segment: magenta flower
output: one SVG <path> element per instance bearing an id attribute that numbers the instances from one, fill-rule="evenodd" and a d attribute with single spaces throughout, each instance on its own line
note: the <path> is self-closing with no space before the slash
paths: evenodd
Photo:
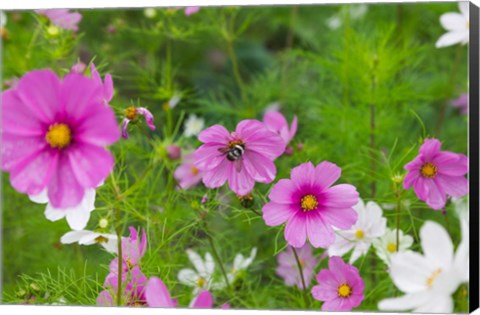
<path id="1" fill-rule="evenodd" d="M 187 189 L 196 185 L 202 180 L 203 174 L 193 163 L 194 154 L 190 153 L 184 157 L 181 165 L 175 170 L 174 174 L 174 178 L 178 181 L 178 185 L 183 189 Z"/>
<path id="2" fill-rule="evenodd" d="M 287 286 L 291 286 L 296 285 L 300 289 L 304 289 L 303 285 L 297 264 L 292 248 L 289 245 L 286 250 L 280 253 L 277 257 L 278 266 L 276 270 L 277 275 L 283 278 Z M 318 264 L 318 260 L 313 256 L 310 244 L 306 244 L 297 250 L 297 252 L 306 286 L 309 287 L 314 275 L 314 267 Z"/>
<path id="3" fill-rule="evenodd" d="M 106 104 L 107 104 L 112 100 L 114 91 L 113 82 L 112 78 L 110 74 L 106 74 L 103 82 L 101 78 L 101 77 L 93 63 L 91 63 L 90 67 L 90 71 L 93 79 L 100 85 L 103 85 L 103 92 L 104 94 L 103 99 Z"/>
<path id="4" fill-rule="evenodd" d="M 172 308 L 177 306 L 177 301 L 171 298 L 170 294 L 167 287 L 162 280 L 156 277 L 151 277 L 148 281 L 146 286 L 145 295 L 148 307 Z"/>
<path id="5" fill-rule="evenodd" d="M 242 196 L 250 193 L 254 186 L 255 182 L 268 183 L 272 182 L 276 175 L 276 168 L 273 161 L 285 151 L 285 144 L 279 136 L 268 130 L 264 124 L 256 120 L 243 120 L 237 126 L 235 132 L 229 133 L 222 125 L 215 125 L 206 129 L 199 134 L 198 139 L 204 143 L 194 153 L 195 166 L 204 173 L 203 182 L 207 188 L 216 188 L 221 186 L 228 180 L 229 187 L 237 194 Z"/>
<path id="6" fill-rule="evenodd" d="M 10 182 L 17 191 L 31 195 L 38 195 L 47 187 L 50 202 L 54 208 L 67 208 L 76 206 L 81 202 L 87 189 L 98 187 L 113 170 L 114 158 L 104 147 L 116 142 L 120 135 L 114 113 L 111 108 L 101 103 L 102 89 L 94 80 L 75 73 L 70 73 L 61 80 L 51 70 L 36 70 L 28 73 L 21 78 L 16 88 L 2 92 L 2 145 L 1 149 L 2 169 L 10 173 Z"/>
<path id="7" fill-rule="evenodd" d="M 297 130 L 297 118 L 295 115 L 292 121 L 290 128 L 289 129 L 288 123 L 286 119 L 283 114 L 277 111 L 270 111 L 265 113 L 263 120 L 268 129 L 278 134 L 284 141 L 287 147 L 288 145 L 295 135 Z"/>
<path id="8" fill-rule="evenodd" d="M 452 106 L 457 108 L 460 110 L 461 114 L 467 115 L 468 113 L 468 108 L 469 98 L 468 93 L 463 93 L 456 99 L 451 102 Z"/>
<path id="9" fill-rule="evenodd" d="M 426 203 L 431 208 L 435 210 L 442 209 L 446 203 L 447 195 L 454 197 L 462 197 L 468 193 L 468 181 L 465 177 L 468 171 L 468 159 L 465 155 L 444 151 L 440 151 L 441 147 L 441 142 L 436 139 L 426 139 L 421 147 L 417 156 L 414 160 L 406 164 L 404 168 L 408 171 L 403 183 L 404 189 L 408 189 L 413 186 L 415 192 L 418 198 Z"/>
<path id="10" fill-rule="evenodd" d="M 129 135 L 128 134 L 128 125 L 131 123 L 137 123 L 139 118 L 139 116 L 143 116 L 148 126 L 152 131 L 156 129 L 156 128 L 153 122 L 154 118 L 153 114 L 148 110 L 145 108 L 141 107 L 137 107 L 131 106 L 132 107 L 128 107 L 125 111 L 125 117 L 122 124 L 122 136 L 123 138 L 128 139 Z"/>
<path id="11" fill-rule="evenodd" d="M 354 308 L 360 305 L 364 298 L 364 283 L 357 268 L 351 265 L 344 263 L 342 259 L 338 256 L 334 256 L 329 259 L 329 269 L 325 269 L 320 271 L 316 278 L 319 284 L 312 288 L 312 296 L 316 299 L 324 302 L 322 306 L 322 311 L 350 311 Z"/>
<path id="12" fill-rule="evenodd" d="M 350 229 L 357 219 L 357 214 L 352 207 L 357 204 L 359 195 L 354 186 L 347 184 L 341 184 L 330 187 L 341 176 L 341 169 L 335 164 L 325 161 L 315 167 L 311 162 L 304 163 L 292 169 L 291 174 L 291 179 L 282 179 L 274 185 L 269 195 L 270 202 L 263 206 L 263 219 L 268 226 L 277 226 L 286 222 L 284 235 L 289 245 L 298 248 L 303 247 L 307 238 L 314 247 L 326 248 L 335 242 L 334 226 L 340 229 Z"/>
<path id="13" fill-rule="evenodd" d="M 78 31 L 78 23 L 82 20 L 82 15 L 77 12 L 72 12 L 68 9 L 43 9 L 41 10 L 35 10 L 36 13 L 42 15 L 46 16 L 52 23 L 54 25 L 67 30 Z"/>
<path id="14" fill-rule="evenodd" d="M 192 15 L 199 12 L 200 8 L 199 6 L 194 6 L 192 7 L 186 7 L 184 10 L 185 15 L 188 16 Z"/>
<path id="15" fill-rule="evenodd" d="M 147 281 L 146 277 L 143 274 L 138 266 L 135 266 L 129 273 L 129 278 L 127 283 L 127 277 L 123 276 L 122 279 L 122 305 L 133 306 L 140 306 L 147 305 L 146 291 Z M 117 306 L 118 278 L 116 274 L 110 273 L 106 278 L 104 285 L 105 290 L 101 291 L 96 301 L 97 305 L 104 306 Z"/>

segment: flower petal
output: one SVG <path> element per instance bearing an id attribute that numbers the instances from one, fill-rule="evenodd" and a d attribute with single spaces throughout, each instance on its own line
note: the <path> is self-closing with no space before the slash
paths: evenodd
<path id="1" fill-rule="evenodd" d="M 300 214 L 296 214 L 291 217 L 288 221 L 285 228 L 284 235 L 289 245 L 298 248 L 302 247 L 305 244 L 307 236 L 306 231 L 306 222 L 304 217 Z"/>
<path id="2" fill-rule="evenodd" d="M 288 220 L 297 212 L 290 205 L 284 204 L 280 204 L 272 201 L 264 205 L 262 209 L 263 214 L 263 218 L 265 222 L 268 226 L 276 226 L 282 224 Z"/>
<path id="3" fill-rule="evenodd" d="M 444 270 L 449 270 L 453 262 L 453 245 L 450 237 L 444 228 L 436 222 L 431 221 L 427 221 L 422 227 L 420 231 L 420 235 L 422 247 L 425 257 L 437 266 L 440 267 Z"/>
<path id="4" fill-rule="evenodd" d="M 198 138 L 201 142 L 206 143 L 215 144 L 223 146 L 227 145 L 230 139 L 230 135 L 228 131 L 223 126 L 219 125 L 214 125 L 202 131 L 198 136 Z"/>
<path id="5" fill-rule="evenodd" d="M 435 43 L 436 48 L 441 48 L 461 43 L 463 44 L 468 42 L 469 38 L 469 32 L 467 31 L 452 31 L 444 34 L 437 40 L 436 45 Z"/>
<path id="6" fill-rule="evenodd" d="M 175 303 L 172 299 L 168 290 L 166 286 L 161 279 L 155 277 L 151 277 L 148 281 L 145 288 L 145 296 L 148 306 L 153 307 L 161 307 L 166 308 L 175 307 Z"/>

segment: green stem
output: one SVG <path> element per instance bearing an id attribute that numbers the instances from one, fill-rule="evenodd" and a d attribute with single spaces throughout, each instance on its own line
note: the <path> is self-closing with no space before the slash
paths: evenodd
<path id="1" fill-rule="evenodd" d="M 238 64 L 238 59 L 236 55 L 234 47 L 231 38 L 226 39 L 227 46 L 227 50 L 230 60 L 232 64 L 232 68 L 233 74 L 239 90 L 241 94 L 242 100 L 245 101 L 246 99 L 244 83 L 241 77 Z"/>
<path id="2" fill-rule="evenodd" d="M 223 276 L 226 283 L 230 290 L 231 288 L 226 271 L 223 263 L 219 255 L 211 235 L 206 222 L 204 220 L 204 226 L 206 234 L 213 252 L 214 257 L 220 267 Z"/>
<path id="3" fill-rule="evenodd" d="M 307 288 L 306 283 L 304 278 L 303 269 L 296 250 L 292 245 L 291 249 L 292 248 L 295 258 L 299 272 L 300 275 L 303 288 L 303 294 L 305 305 L 305 307 L 308 307 L 309 303 L 308 304 Z"/>

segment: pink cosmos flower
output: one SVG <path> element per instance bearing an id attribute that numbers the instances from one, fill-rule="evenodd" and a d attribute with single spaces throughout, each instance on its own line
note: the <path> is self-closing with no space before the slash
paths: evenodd
<path id="1" fill-rule="evenodd" d="M 103 92 L 104 94 L 103 99 L 106 104 L 107 104 L 112 100 L 114 91 L 113 82 L 112 78 L 110 74 L 106 74 L 103 82 L 101 78 L 101 77 L 97 70 L 95 65 L 92 62 L 90 66 L 90 71 L 93 79 L 96 82 L 100 85 L 103 85 Z"/>
<path id="2" fill-rule="evenodd" d="M 2 145 L 1 149 L 2 169 L 10 173 L 10 182 L 17 191 L 31 195 L 39 195 L 46 187 L 48 191 L 48 198 L 54 208 L 67 208 L 76 206 L 81 202 L 87 189 L 97 187 L 113 171 L 114 159 L 104 146 L 116 143 L 120 135 L 114 113 L 110 107 L 102 104 L 102 88 L 94 80 L 75 73 L 69 73 L 61 80 L 51 70 L 36 70 L 28 73 L 21 78 L 16 88 L 2 92 Z"/>
<path id="3" fill-rule="evenodd" d="M 467 115 L 468 113 L 468 108 L 469 98 L 468 93 L 463 93 L 456 99 L 451 102 L 452 106 L 457 108 L 460 110 L 461 114 Z"/>
<path id="4" fill-rule="evenodd" d="M 270 111 L 265 113 L 263 120 L 268 129 L 280 135 L 280 137 L 284 140 L 286 147 L 288 145 L 295 135 L 297 130 L 297 124 L 298 124 L 296 115 L 294 117 L 291 125 L 289 129 L 288 123 L 286 119 L 283 114 L 277 111 Z"/>
<path id="5" fill-rule="evenodd" d="M 54 25 L 67 30 L 78 31 L 78 23 L 82 20 L 82 15 L 77 12 L 72 12 L 67 9 L 43 9 L 41 10 L 35 10 L 36 13 L 42 15 L 46 16 L 52 23 Z"/>
<path id="6" fill-rule="evenodd" d="M 360 305 L 364 298 L 364 283 L 357 268 L 344 262 L 339 256 L 334 256 L 329 259 L 329 269 L 325 269 L 320 271 L 316 278 L 319 284 L 312 288 L 312 294 L 315 299 L 324 302 L 322 306 L 322 311 L 350 311 L 354 308 Z"/>
<path id="7" fill-rule="evenodd" d="M 178 181 L 178 185 L 183 189 L 187 189 L 196 185 L 202 180 L 203 174 L 193 163 L 194 155 L 192 152 L 184 157 L 181 165 L 175 170 L 174 175 L 175 179 Z"/>
<path id="8" fill-rule="evenodd" d="M 144 255 L 146 251 L 147 245 L 147 239 L 146 234 L 144 229 L 142 231 L 141 239 L 137 231 L 134 227 L 129 227 L 130 233 L 130 237 L 122 239 L 122 254 L 123 262 L 122 264 L 123 272 L 126 272 L 139 265 L 140 260 Z M 113 273 L 118 273 L 118 258 L 115 258 L 110 264 L 110 271 Z"/>
<path id="9" fill-rule="evenodd" d="M 129 273 L 128 283 L 126 277 L 122 277 L 122 287 L 123 291 L 122 296 L 122 305 L 133 306 L 140 306 L 147 305 L 146 292 L 147 279 L 146 278 L 137 265 Z M 110 273 L 106 278 L 104 285 L 105 290 L 101 291 L 96 301 L 98 306 L 117 306 L 118 278 L 116 274 Z"/>
<path id="10" fill-rule="evenodd" d="M 82 62 L 78 62 L 71 67 L 71 71 L 76 73 L 83 74 L 86 69 L 86 65 Z"/>
<path id="11" fill-rule="evenodd" d="M 300 289 L 304 289 L 303 285 L 295 257 L 293 252 L 292 247 L 288 246 L 286 250 L 279 254 L 277 257 L 278 266 L 276 270 L 277 275 L 283 278 L 287 286 L 291 286 L 296 285 Z M 310 244 L 306 244 L 297 250 L 297 252 L 306 286 L 309 287 L 314 275 L 314 267 L 318 264 L 318 260 L 313 256 Z"/>
<path id="12" fill-rule="evenodd" d="M 144 117 L 148 127 L 152 130 L 152 131 L 156 129 L 156 128 L 153 122 L 154 118 L 153 114 L 150 111 L 143 107 L 139 107 L 129 106 L 125 111 L 125 117 L 122 124 L 122 137 L 126 139 L 128 139 L 129 135 L 128 134 L 128 127 L 129 123 L 137 123 L 140 115 Z"/>
<path id="13" fill-rule="evenodd" d="M 255 182 L 266 183 L 272 182 L 276 175 L 276 168 L 273 161 L 285 151 L 285 144 L 279 136 L 268 130 L 264 124 L 256 120 L 243 120 L 237 126 L 235 132 L 229 133 L 222 125 L 215 125 L 206 129 L 199 134 L 198 139 L 204 143 L 194 153 L 195 166 L 204 173 L 203 182 L 207 188 L 216 188 L 221 186 L 228 180 L 229 187 L 237 194 L 242 196 L 250 193 L 254 186 Z"/>
<path id="14" fill-rule="evenodd" d="M 192 15 L 199 12 L 200 8 L 201 7 L 195 6 L 191 7 L 186 7 L 184 10 L 185 15 L 188 16 Z"/>
<path id="15" fill-rule="evenodd" d="M 341 184 L 330 187 L 341 176 L 341 169 L 335 164 L 325 161 L 315 167 L 311 162 L 304 163 L 292 169 L 291 174 L 291 179 L 282 179 L 274 185 L 269 195 L 270 202 L 263 206 L 263 219 L 268 226 L 276 226 L 287 222 L 284 235 L 289 245 L 298 248 L 303 247 L 307 238 L 314 247 L 326 248 L 335 242 L 334 226 L 340 229 L 350 229 L 357 219 L 357 214 L 352 207 L 357 204 L 359 195 L 354 186 L 347 184 Z"/>
<path id="16" fill-rule="evenodd" d="M 444 151 L 440 151 L 441 147 L 441 142 L 436 139 L 426 139 L 420 149 L 416 158 L 404 166 L 408 172 L 404 180 L 404 189 L 408 189 L 413 186 L 415 192 L 418 198 L 426 203 L 431 208 L 435 210 L 442 209 L 446 203 L 447 195 L 454 197 L 462 197 L 468 193 L 468 181 L 465 177 L 468 171 L 468 159 L 465 155 Z"/>

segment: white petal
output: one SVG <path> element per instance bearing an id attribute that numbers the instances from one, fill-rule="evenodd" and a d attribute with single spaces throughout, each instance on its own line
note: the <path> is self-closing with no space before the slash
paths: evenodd
<path id="1" fill-rule="evenodd" d="M 196 286 L 197 281 L 199 278 L 199 276 L 194 270 L 190 269 L 181 269 L 178 274 L 178 278 L 179 282 L 185 285 L 192 286 Z"/>
<path id="2" fill-rule="evenodd" d="M 452 296 L 446 295 L 448 296 L 437 296 L 433 297 L 427 302 L 423 305 L 414 309 L 414 312 L 419 313 L 435 313 L 448 314 L 452 313 L 453 309 L 453 301 L 451 297 Z"/>
<path id="3" fill-rule="evenodd" d="M 406 251 L 407 252 L 393 254 L 391 257 L 390 276 L 395 284 L 402 292 L 409 293 L 419 292 L 427 289 L 427 280 L 432 274 L 436 270 L 435 266 L 431 266 L 429 261 L 424 257 L 416 252 Z"/>
<path id="4" fill-rule="evenodd" d="M 195 268 L 201 276 L 206 274 L 206 267 L 204 262 L 200 255 L 194 251 L 190 249 L 187 249 L 186 252 L 190 261 L 191 261 Z"/>
<path id="5" fill-rule="evenodd" d="M 364 255 L 368 252 L 370 245 L 370 243 L 364 242 L 358 242 L 355 246 L 352 254 L 350 258 L 350 259 L 349 263 L 352 264 L 360 257 Z"/>
<path id="6" fill-rule="evenodd" d="M 409 294 L 396 298 L 391 298 L 380 301 L 378 305 L 378 309 L 384 311 L 394 311 L 396 310 L 401 311 L 410 310 L 418 307 L 426 303 L 431 299 L 430 295 L 426 292 L 419 293 L 413 293 Z"/>
<path id="7" fill-rule="evenodd" d="M 245 259 L 243 255 L 241 254 L 237 254 L 234 259 L 233 268 L 235 270 L 240 270 L 243 263 Z"/>
<path id="8" fill-rule="evenodd" d="M 78 211 L 68 211 L 66 218 L 69 225 L 73 230 L 82 230 L 86 227 L 90 217 L 90 211 L 76 210 Z"/>
<path id="9" fill-rule="evenodd" d="M 205 259 L 206 277 L 207 279 L 211 278 L 213 275 L 215 267 L 215 263 L 211 254 L 210 253 L 206 253 L 205 255 Z"/>
<path id="10" fill-rule="evenodd" d="M 467 1 L 462 1 L 458 3 L 460 12 L 461 12 L 464 17 L 468 20 L 469 20 L 469 2 Z"/>
<path id="11" fill-rule="evenodd" d="M 107 242 L 105 243 L 101 243 L 102 247 L 103 247 L 109 252 L 117 254 L 118 252 L 118 246 L 117 237 L 113 238 L 109 238 Z"/>
<path id="12" fill-rule="evenodd" d="M 67 214 L 66 211 L 62 210 L 55 209 L 49 204 L 47 204 L 44 214 L 47 219 L 53 222 L 57 221 L 64 218 Z M 75 229 L 78 230 L 82 230 L 80 229 Z"/>
<path id="13" fill-rule="evenodd" d="M 336 239 L 335 243 L 330 246 L 329 245 L 328 252 L 329 256 L 342 256 L 346 254 L 348 252 L 355 246 L 355 242 L 349 240 L 345 238 L 340 234 L 342 232 L 337 232 Z"/>
<path id="14" fill-rule="evenodd" d="M 329 28 L 333 30 L 335 30 L 339 28 L 342 24 L 341 18 L 337 16 L 333 16 L 328 19 L 327 19 L 326 23 Z"/>
<path id="15" fill-rule="evenodd" d="M 446 30 L 451 31 L 457 31 L 466 30 L 468 25 L 467 21 L 463 15 L 462 14 L 450 12 L 451 13 L 446 13 L 441 16 L 440 18 L 440 22 L 441 24 Z"/>
<path id="16" fill-rule="evenodd" d="M 444 228 L 438 223 L 431 221 L 426 221 L 420 230 L 420 234 L 422 249 L 426 258 L 433 264 L 445 270 L 447 270 L 451 268 L 453 261 L 453 245 L 450 237 Z"/>
<path id="17" fill-rule="evenodd" d="M 436 48 L 440 48 L 449 46 L 461 43 L 462 44 L 467 43 L 469 39 L 469 34 L 468 30 L 466 31 L 461 31 L 449 32 L 442 35 L 436 43 Z"/>
<path id="18" fill-rule="evenodd" d="M 44 190 L 37 195 L 28 195 L 29 199 L 33 202 L 41 204 L 44 204 L 49 202 L 47 189 L 45 188 Z"/>
<path id="19" fill-rule="evenodd" d="M 241 269 L 245 269 L 250 265 L 251 265 L 256 256 L 257 252 L 257 248 L 255 246 L 251 251 L 250 256 L 246 259 L 244 261 L 242 267 L 241 265 Z"/>
<path id="20" fill-rule="evenodd" d="M 68 232 L 61 237 L 61 243 L 64 244 L 69 244 L 77 242 L 83 237 L 84 237 L 93 233 L 92 231 L 82 230 L 84 231 L 74 231 Z"/>

